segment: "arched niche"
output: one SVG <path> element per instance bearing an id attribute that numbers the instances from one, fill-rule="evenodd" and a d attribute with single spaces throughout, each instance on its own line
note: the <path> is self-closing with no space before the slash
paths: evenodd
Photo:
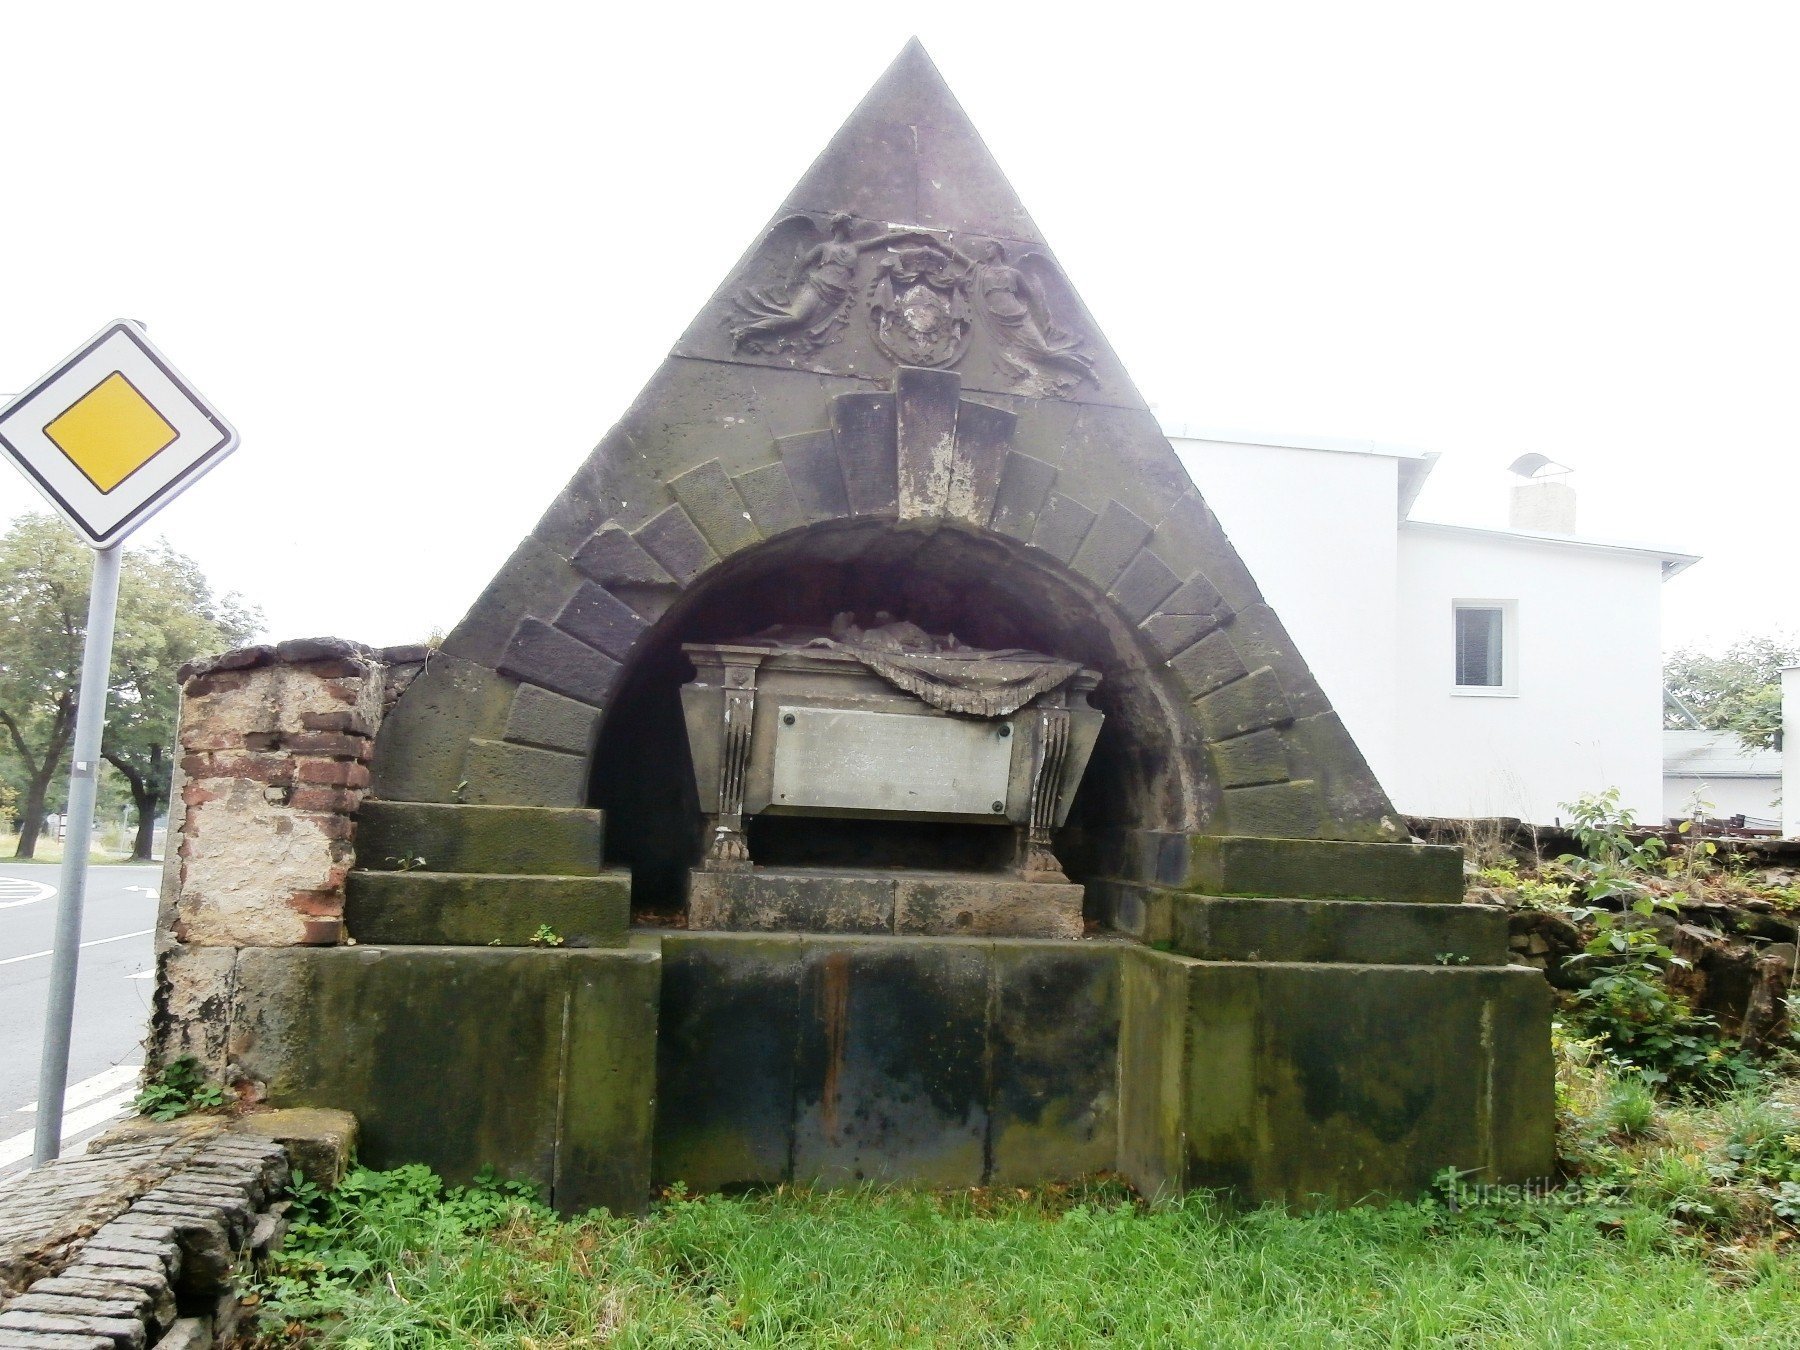
<path id="1" fill-rule="evenodd" d="M 679 909 L 687 870 L 698 858 L 700 821 L 679 701 L 679 687 L 694 674 L 681 644 L 742 638 L 774 624 L 824 626 L 840 611 L 853 611 L 866 622 L 879 610 L 984 649 L 1023 647 L 1079 661 L 1103 674 L 1090 702 L 1108 716 L 1058 848 L 1074 879 L 1082 879 L 1085 837 L 1107 827 L 1180 831 L 1209 814 L 1217 793 L 1179 694 L 1156 675 L 1139 633 L 1094 586 L 1044 554 L 993 532 L 940 522 L 924 527 L 867 516 L 827 522 L 787 533 L 730 557 L 696 580 L 638 642 L 609 704 L 592 764 L 589 804 L 607 811 L 608 862 L 632 867 L 634 908 L 655 914 Z M 789 818 L 752 821 L 750 849 L 758 862 L 985 867 L 996 865 L 1002 831 L 974 826 L 878 824 Z"/>

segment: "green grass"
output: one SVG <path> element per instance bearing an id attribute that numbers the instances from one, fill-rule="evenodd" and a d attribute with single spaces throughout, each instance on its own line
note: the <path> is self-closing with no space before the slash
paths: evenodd
<path id="1" fill-rule="evenodd" d="M 1769 1067 L 1727 1095 L 1663 1094 L 1643 1072 L 1559 1027 L 1555 1035 L 1560 1155 L 1568 1183 L 1554 1196 L 1484 1198 L 1458 1185 L 1414 1203 L 1340 1210 L 1232 1209 L 1206 1196 L 1147 1206 L 1116 1181 L 1033 1190 L 813 1192 L 788 1188 L 746 1197 L 668 1195 L 643 1219 L 560 1219 L 533 1201 L 530 1187 L 490 1180 L 448 1191 L 426 1167 L 356 1171 L 331 1195 L 301 1183 L 291 1236 L 260 1274 L 264 1350 L 304 1343 L 384 1350 L 487 1346 L 556 1350 L 577 1346 L 1084 1346 L 1319 1347 L 1800 1346 L 1800 1082 Z"/>
<path id="2" fill-rule="evenodd" d="M 13 856 L 18 842 L 18 835 L 0 832 L 0 862 L 23 864 L 61 864 L 63 853 L 62 843 L 47 835 L 39 836 L 33 858 L 17 858 Z M 90 847 L 89 864 L 118 864 L 130 862 L 130 842 L 126 841 L 111 849 Z"/>
<path id="3" fill-rule="evenodd" d="M 1438 1203 L 1305 1214 L 1267 1208 L 1234 1215 L 1204 1198 L 1144 1209 L 1118 1191 L 778 1193 L 750 1197 L 671 1198 L 641 1221 L 594 1216 L 570 1224 L 492 1191 L 460 1192 L 436 1204 L 422 1168 L 358 1174 L 349 1199 L 327 1205 L 337 1215 L 302 1237 L 311 1271 L 293 1257 L 268 1288 L 278 1314 L 267 1345 L 305 1338 L 350 1347 L 793 1346 L 1539 1346 L 1735 1346 L 1800 1344 L 1800 1264 L 1771 1252 L 1723 1267 L 1670 1219 L 1641 1206 L 1452 1214 Z"/>

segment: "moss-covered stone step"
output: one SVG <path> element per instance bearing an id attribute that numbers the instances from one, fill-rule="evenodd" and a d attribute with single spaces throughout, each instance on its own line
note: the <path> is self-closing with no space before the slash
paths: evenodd
<path id="1" fill-rule="evenodd" d="M 1371 901 L 1210 897 L 1163 891 L 1152 894 L 1149 906 L 1166 910 L 1149 924 L 1176 953 L 1213 961 L 1311 962 L 1392 965 L 1503 965 L 1508 960 L 1506 919 L 1502 913 L 1478 907 Z"/>
<path id="2" fill-rule="evenodd" d="M 613 869 L 596 876 L 495 875 L 422 871 L 352 872 L 347 881 L 345 916 L 350 935 L 363 945 L 539 946 L 540 929 L 548 929 L 565 947 L 624 947 L 629 926 L 630 876 L 624 869 Z"/>
<path id="3" fill-rule="evenodd" d="M 423 859 L 423 867 L 435 872 L 522 875 L 587 876 L 599 871 L 602 861 L 604 814 L 588 809 L 395 802 L 372 799 L 364 801 L 358 814 L 356 849 L 358 867 L 369 871 L 404 870 L 411 860 Z"/>
<path id="4" fill-rule="evenodd" d="M 1165 853 L 1157 877 L 1165 886 L 1207 894 L 1335 899 L 1359 899 L 1456 904 L 1464 893 L 1461 850 L 1443 846 L 1224 836 L 1192 835 L 1179 853 Z"/>
<path id="5" fill-rule="evenodd" d="M 1485 1184 L 1507 1184 L 1546 1179 L 1554 1169 L 1554 1079 L 1550 1048 L 1551 991 L 1538 972 L 1516 967 L 1209 962 L 1134 947 L 1125 962 L 1120 1061 L 1120 1170 L 1147 1195 L 1199 1188 L 1228 1190 L 1251 1201 L 1356 1203 L 1380 1196 L 1412 1200 L 1447 1166 Z"/>

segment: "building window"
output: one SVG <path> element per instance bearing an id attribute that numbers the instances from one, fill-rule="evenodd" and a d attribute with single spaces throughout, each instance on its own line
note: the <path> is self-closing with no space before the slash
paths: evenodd
<path id="1" fill-rule="evenodd" d="M 1503 694 L 1512 692 L 1515 657 L 1511 602 L 1487 601 L 1457 601 L 1454 605 L 1454 687 L 1457 692 Z"/>

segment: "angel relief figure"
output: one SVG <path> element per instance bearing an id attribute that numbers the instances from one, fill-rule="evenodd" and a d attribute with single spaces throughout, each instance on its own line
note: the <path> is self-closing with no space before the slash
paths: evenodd
<path id="1" fill-rule="evenodd" d="M 1047 393 L 1064 393 L 1084 379 L 1094 379 L 1093 359 L 1082 350 L 1084 339 L 1058 325 L 1048 297 L 1051 289 L 1062 290 L 1061 279 L 1047 259 L 1037 254 L 1025 254 L 1014 266 L 999 243 L 988 241 L 976 253 L 975 282 L 981 314 L 996 343 L 998 356 L 1015 380 Z"/>
<path id="2" fill-rule="evenodd" d="M 796 253 L 783 281 L 773 286 L 747 285 L 731 303 L 741 321 L 729 327 L 735 347 L 766 354 L 816 351 L 833 340 L 847 319 L 856 282 L 855 274 L 860 253 L 889 241 L 891 234 L 860 241 L 851 238 L 852 218 L 843 212 L 830 216 L 825 239 L 807 246 L 806 241 L 817 235 L 817 228 L 805 216 L 792 217 L 776 226 L 769 239 L 772 247 L 786 241 Z"/>

